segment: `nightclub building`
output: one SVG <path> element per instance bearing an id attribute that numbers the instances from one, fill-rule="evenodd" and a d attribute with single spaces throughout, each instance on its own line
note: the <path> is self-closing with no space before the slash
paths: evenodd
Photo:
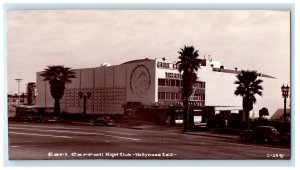
<path id="1" fill-rule="evenodd" d="M 182 73 L 179 73 L 176 66 L 176 62 L 168 62 L 162 59 L 147 59 L 134 60 L 126 62 L 119 65 L 102 64 L 100 67 L 76 69 L 72 70 L 76 73 L 76 78 L 72 79 L 72 82 L 67 84 L 63 98 L 60 101 L 61 111 L 68 113 L 82 113 L 84 102 L 82 95 L 87 94 L 88 98 L 86 101 L 86 115 L 113 114 L 133 114 L 143 120 L 152 120 L 163 121 L 167 120 L 171 112 L 178 112 L 177 119 L 180 119 L 180 111 L 183 107 L 181 96 L 182 82 Z M 234 95 L 236 75 L 241 72 L 236 69 L 227 69 L 219 62 L 208 59 L 201 59 L 201 66 L 197 73 L 198 77 L 197 81 L 194 85 L 194 89 L 191 98 L 191 105 L 195 117 L 201 122 L 206 122 L 207 115 L 238 113 L 242 108 L 242 98 Z M 48 82 L 43 81 L 43 77 L 40 76 L 41 72 L 37 72 L 37 88 L 38 92 L 37 101 L 37 107 L 49 110 L 53 109 L 54 101 L 51 96 Z M 272 77 L 262 74 L 262 78 L 272 78 Z"/>

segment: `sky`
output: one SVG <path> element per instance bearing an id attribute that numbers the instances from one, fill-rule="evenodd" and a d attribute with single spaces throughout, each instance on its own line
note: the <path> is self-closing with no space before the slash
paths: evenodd
<path id="1" fill-rule="evenodd" d="M 258 101 L 254 107 L 256 113 L 263 107 L 267 107 L 271 114 L 284 105 L 280 89 L 283 83 L 290 85 L 290 11 L 278 10 L 12 10 L 7 13 L 7 27 L 8 93 L 12 94 L 18 91 L 18 84 L 14 79 L 19 78 L 23 79 L 20 85 L 20 92 L 25 91 L 27 82 L 36 82 L 36 72 L 41 71 L 49 65 L 62 65 L 73 68 L 80 68 L 97 67 L 106 62 L 115 65 L 131 60 L 145 58 L 160 58 L 165 57 L 169 61 L 174 61 L 178 59 L 178 51 L 186 45 L 193 45 L 199 52 L 200 59 L 209 55 L 215 60 L 220 61 L 227 68 L 233 68 L 254 70 L 274 77 L 277 79 L 267 80 L 262 84 L 265 88 L 263 97 L 257 97 Z"/>

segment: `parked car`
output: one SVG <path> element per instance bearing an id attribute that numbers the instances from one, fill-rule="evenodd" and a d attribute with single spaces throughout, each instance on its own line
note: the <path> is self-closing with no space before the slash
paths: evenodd
<path id="1" fill-rule="evenodd" d="M 291 134 L 289 133 L 282 133 L 281 136 L 281 143 L 285 145 L 290 145 L 291 143 Z"/>
<path id="2" fill-rule="evenodd" d="M 10 119 L 16 120 L 25 121 L 38 121 L 40 117 L 40 115 L 38 114 L 33 106 L 27 106 L 24 105 L 16 107 L 16 111 L 14 116 Z"/>
<path id="3" fill-rule="evenodd" d="M 25 112 L 27 113 L 18 114 L 18 119 L 22 121 L 35 121 L 33 122 L 39 121 L 41 116 L 37 113 L 31 112 Z"/>
<path id="4" fill-rule="evenodd" d="M 270 142 L 274 143 L 280 141 L 281 135 L 280 137 L 280 133 L 273 127 L 269 126 L 257 126 L 252 130 L 244 130 L 240 131 L 240 137 L 242 142 L 250 141 L 263 142 Z"/>
<path id="5" fill-rule="evenodd" d="M 56 115 L 43 115 L 45 116 L 41 116 L 40 121 L 41 122 L 62 122 L 63 120 L 60 116 Z"/>
<path id="6" fill-rule="evenodd" d="M 116 124 L 115 122 L 110 116 L 106 115 L 102 115 L 94 119 L 91 119 L 90 121 L 90 125 L 94 126 L 95 125 L 111 126 L 115 126 Z"/>

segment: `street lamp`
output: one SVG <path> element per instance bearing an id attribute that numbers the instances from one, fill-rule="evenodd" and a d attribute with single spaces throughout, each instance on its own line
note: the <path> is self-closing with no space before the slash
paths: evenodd
<path id="1" fill-rule="evenodd" d="M 24 79 L 16 78 L 18 79 L 14 79 L 17 81 L 18 85 L 18 93 L 17 94 L 19 99 L 18 100 L 18 107 L 20 103 L 20 82 Z"/>
<path id="2" fill-rule="evenodd" d="M 91 92 L 86 92 L 82 93 L 84 92 L 79 92 L 79 96 L 81 100 L 83 97 L 83 116 L 86 116 L 86 106 L 87 98 L 88 100 L 91 96 Z"/>
<path id="3" fill-rule="evenodd" d="M 289 86 L 288 85 L 286 86 L 282 85 L 281 89 L 283 98 L 284 98 L 284 123 L 286 123 L 286 116 L 287 118 L 286 113 L 286 98 L 288 97 L 289 91 Z"/>

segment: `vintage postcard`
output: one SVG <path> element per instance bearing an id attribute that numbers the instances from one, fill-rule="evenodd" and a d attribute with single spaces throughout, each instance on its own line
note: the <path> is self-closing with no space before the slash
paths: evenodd
<path id="1" fill-rule="evenodd" d="M 8 154 L 10 160 L 62 160 L 85 159 L 174 160 L 291 160 L 291 124 L 292 120 L 290 95 L 291 15 L 290 10 L 124 10 L 65 10 L 18 10 L 7 10 L 7 18 L 8 102 Z"/>

